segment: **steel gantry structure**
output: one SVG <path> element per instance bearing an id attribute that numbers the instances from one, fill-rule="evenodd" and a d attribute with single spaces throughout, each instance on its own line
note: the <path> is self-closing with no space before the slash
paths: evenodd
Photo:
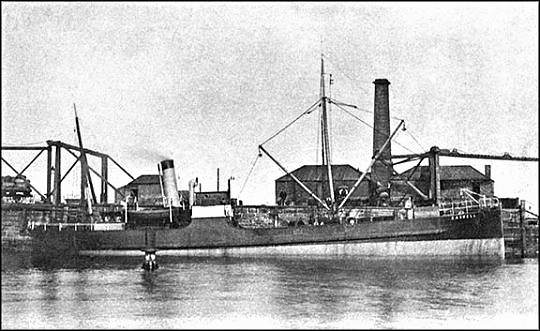
<path id="1" fill-rule="evenodd" d="M 100 178 L 101 185 L 99 203 L 104 204 L 108 204 L 108 187 L 110 187 L 116 192 L 123 196 L 123 193 L 109 181 L 108 176 L 109 160 L 133 180 L 134 178 L 130 173 L 109 155 L 85 148 L 82 148 L 59 141 L 46 140 L 47 146 L 1 146 L 2 151 L 18 151 L 22 152 L 35 151 L 39 151 L 34 157 L 20 172 L 6 160 L 2 154 L 1 160 L 13 171 L 18 175 L 22 175 L 46 150 L 47 159 L 46 168 L 46 192 L 43 194 L 25 179 L 26 183 L 41 197 L 43 201 L 57 205 L 61 203 L 62 182 L 77 164 L 81 165 L 81 185 L 81 200 L 86 196 L 84 191 L 86 184 L 83 180 L 88 179 L 94 202 L 98 203 L 90 177 L 90 171 Z M 62 174 L 62 150 L 66 151 L 76 159 L 64 174 Z M 99 172 L 94 169 L 85 162 L 87 155 L 97 157 L 101 159 L 101 171 Z"/>
<path id="2" fill-rule="evenodd" d="M 432 146 L 428 152 L 416 154 L 408 154 L 392 155 L 392 159 L 401 159 L 401 161 L 394 162 L 394 164 L 398 164 L 420 159 L 420 162 L 416 165 L 415 170 L 426 157 L 429 161 L 430 185 L 430 191 L 427 198 L 438 203 L 441 195 L 440 174 L 440 168 L 439 157 L 471 158 L 476 159 L 486 159 L 510 161 L 533 162 L 538 162 L 539 158 L 535 157 L 521 156 L 513 156 L 508 153 L 501 155 L 478 154 L 458 152 L 457 149 L 441 149 L 436 146 Z"/>

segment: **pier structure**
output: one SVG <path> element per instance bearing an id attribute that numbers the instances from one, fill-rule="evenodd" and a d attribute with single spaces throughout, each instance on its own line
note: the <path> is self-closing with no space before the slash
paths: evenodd
<path id="1" fill-rule="evenodd" d="M 26 183 L 41 197 L 42 201 L 55 205 L 61 205 L 62 184 L 67 176 L 77 165 L 81 165 L 81 200 L 86 196 L 85 189 L 88 181 L 94 204 L 107 204 L 109 201 L 108 188 L 112 188 L 117 194 L 124 195 L 121 191 L 109 181 L 109 162 L 115 165 L 133 180 L 134 178 L 129 172 L 110 156 L 106 154 L 85 148 L 82 148 L 59 141 L 46 140 L 47 146 L 1 146 L 2 151 L 10 151 L 25 152 L 36 151 L 38 152 L 31 161 L 24 166 L 19 172 L 2 154 L 1 159 L 16 175 L 23 175 L 26 170 L 30 168 L 39 157 L 45 152 L 47 159 L 45 172 L 46 178 L 46 191 L 42 193 L 25 178 Z M 69 166 L 67 171 L 62 174 L 62 154 L 66 152 L 74 157 L 75 161 Z M 86 155 L 96 157 L 101 159 L 101 168 L 98 172 L 86 162 Z M 98 201 L 91 178 L 90 172 L 94 173 L 100 180 L 100 193 Z"/>
<path id="2" fill-rule="evenodd" d="M 538 215 L 527 210 L 525 201 L 518 198 L 507 198 L 502 200 L 502 221 L 505 249 L 505 257 L 508 259 L 531 258 L 538 258 Z"/>

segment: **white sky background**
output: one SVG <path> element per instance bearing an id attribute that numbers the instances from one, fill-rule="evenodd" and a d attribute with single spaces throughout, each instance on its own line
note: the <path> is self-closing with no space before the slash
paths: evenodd
<path id="1" fill-rule="evenodd" d="M 2 145 L 45 145 L 45 140 L 60 140 L 77 146 L 73 108 L 77 104 L 84 146 L 110 155 L 135 176 L 158 173 L 156 164 L 164 158 L 173 158 L 181 189 L 187 189 L 188 180 L 199 176 L 203 190 L 216 190 L 216 168 L 220 167 L 221 189 L 226 189 L 226 178 L 234 176 L 233 186 L 237 193 L 246 178 L 259 145 L 318 99 L 321 49 L 328 56 L 327 71 L 333 74 L 332 95 L 337 99 L 373 111 L 373 79 L 386 77 L 390 82 L 390 116 L 406 119 L 406 126 L 426 150 L 432 145 L 472 153 L 538 156 L 538 3 L 183 3 L 152 3 L 2 3 Z M 470 164 L 483 172 L 484 164 L 491 164 L 496 196 L 517 197 L 533 202 L 538 213 L 538 163 L 442 158 L 442 164 Z M 373 130 L 336 108 L 332 110 L 333 164 L 350 164 L 364 171 L 371 158 Z M 264 146 L 290 170 L 316 161 L 317 147 L 316 111 Z M 260 158 L 240 198 L 246 203 L 274 203 L 274 180 L 283 174 L 266 156 Z M 45 193 L 45 155 L 25 173 Z M 2 156 L 20 170 L 36 153 L 2 152 Z M 396 141 L 415 152 L 424 151 L 408 134 L 401 132 Z M 110 179 L 118 187 L 131 180 L 111 164 Z M 80 190 L 76 180 L 66 179 L 64 195 Z M 362 119 L 372 124 L 372 113 L 354 111 Z M 411 152 L 394 143 L 391 148 L 394 154 Z M 64 157 L 63 172 L 72 164 L 71 156 Z M 11 172 L 2 163 L 2 175 Z"/>

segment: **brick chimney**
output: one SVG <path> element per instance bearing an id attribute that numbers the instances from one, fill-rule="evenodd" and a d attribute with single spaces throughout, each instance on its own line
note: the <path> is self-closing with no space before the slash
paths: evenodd
<path id="1" fill-rule="evenodd" d="M 375 84 L 374 105 L 374 120 L 373 143 L 373 156 L 377 153 L 384 144 L 390 135 L 389 95 L 389 86 L 390 82 L 386 79 L 376 79 L 373 83 Z M 379 159 L 373 165 L 371 173 L 371 178 L 374 190 L 373 194 L 378 197 L 383 192 L 389 193 L 388 186 L 392 173 L 391 144 L 390 142 Z M 382 185 L 377 185 L 377 182 Z"/>
<path id="2" fill-rule="evenodd" d="M 490 179 L 491 179 L 491 166 L 489 165 L 485 165 L 485 176 Z"/>

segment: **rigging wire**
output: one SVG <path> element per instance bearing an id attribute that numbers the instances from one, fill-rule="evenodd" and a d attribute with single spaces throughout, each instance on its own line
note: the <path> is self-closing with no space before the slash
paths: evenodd
<path id="1" fill-rule="evenodd" d="M 274 138 L 278 135 L 284 131 L 289 127 L 303 116 L 312 112 L 313 108 L 314 108 L 320 104 L 321 99 L 318 99 L 313 105 L 308 108 L 292 121 L 283 128 L 278 131 L 273 135 L 262 143 L 259 145 L 263 145 L 265 144 L 269 141 Z"/>
<path id="2" fill-rule="evenodd" d="M 423 151 L 427 151 L 426 150 L 420 143 L 410 132 L 410 130 L 408 130 L 406 131 L 409 136 L 418 144 Z"/>
<path id="3" fill-rule="evenodd" d="M 341 109 L 348 114 L 366 125 L 376 131 L 380 133 L 382 132 L 379 130 L 377 130 L 372 126 L 354 114 L 350 112 L 344 108 L 334 102 L 333 103 Z M 405 149 L 414 154 L 417 153 L 396 141 L 394 141 L 395 143 Z"/>
<path id="4" fill-rule="evenodd" d="M 372 111 L 360 108 L 358 106 L 350 104 L 345 103 L 340 101 L 336 99 L 332 99 L 332 100 L 336 105 L 338 104 L 344 106 L 350 107 L 358 110 L 372 114 L 374 112 Z"/>
<path id="5" fill-rule="evenodd" d="M 331 63 L 345 76 L 352 81 L 357 83 L 358 80 L 352 78 L 338 65 L 331 60 L 329 58 L 326 54 L 321 54 L 327 61 Z M 373 111 L 366 110 L 354 105 L 344 103 L 337 100 L 332 100 L 338 107 L 341 105 L 350 107 L 364 112 L 373 113 Z M 407 129 L 407 133 L 416 143 L 424 152 L 426 150 L 412 134 Z M 397 142 L 395 143 L 411 152 L 413 152 L 407 148 Z M 357 117 L 353 116 L 370 127 L 371 126 Z M 403 120 L 403 119 L 393 116 L 390 117 L 397 120 Z M 358 87 L 365 92 L 368 93 L 364 88 Z M 352 115 L 351 113 L 348 114 Z"/>
<path id="6" fill-rule="evenodd" d="M 358 83 L 358 80 L 356 79 L 351 78 L 350 76 L 346 74 L 344 70 L 343 70 L 335 63 L 329 59 L 327 55 L 323 54 L 322 55 L 322 56 L 336 67 L 340 73 L 341 73 L 355 83 Z M 360 86 L 361 85 L 357 85 L 357 89 L 358 88 L 366 93 L 368 93 L 368 91 Z"/>
<path id="7" fill-rule="evenodd" d="M 247 175 L 245 180 L 241 188 L 241 189 L 238 194 L 238 199 L 240 198 L 240 194 L 241 195 L 254 168 L 258 160 L 261 156 L 260 152 L 258 153 L 257 153 L 256 157 L 252 163 L 251 169 L 250 170 Z"/>
<path id="8" fill-rule="evenodd" d="M 337 103 L 333 101 L 335 100 L 330 100 L 331 103 L 333 103 L 345 112 L 351 116 L 355 118 L 369 127 L 372 128 L 372 126 L 368 123 L 360 118 L 354 114 L 352 113 L 340 106 L 340 103 Z"/>
<path id="9" fill-rule="evenodd" d="M 370 113 L 373 113 L 373 111 L 369 111 L 358 107 L 355 105 L 347 104 L 337 100 L 333 99 L 332 98 L 331 102 L 338 106 L 344 106 L 353 108 L 362 111 Z M 413 136 L 410 130 L 406 130 L 407 134 L 415 141 L 422 150 L 422 151 L 426 151 L 426 150 L 420 143 L 416 138 L 417 137 Z M 400 120 L 404 120 L 403 119 L 393 116 L 391 116 L 392 119 Z M 363 121 L 362 122 L 364 123 L 371 127 L 370 125 Z M 399 145 L 405 148 L 405 147 L 396 142 Z M 410 151 L 412 150 L 408 149 L 406 149 Z"/>
<path id="10" fill-rule="evenodd" d="M 374 113 L 374 111 L 363 109 L 355 105 L 345 103 L 340 101 L 336 99 L 332 99 L 332 102 L 333 100 L 334 104 L 349 107 L 365 112 L 372 114 Z M 404 120 L 404 119 L 394 116 L 390 116 L 390 118 L 397 120 Z"/>

